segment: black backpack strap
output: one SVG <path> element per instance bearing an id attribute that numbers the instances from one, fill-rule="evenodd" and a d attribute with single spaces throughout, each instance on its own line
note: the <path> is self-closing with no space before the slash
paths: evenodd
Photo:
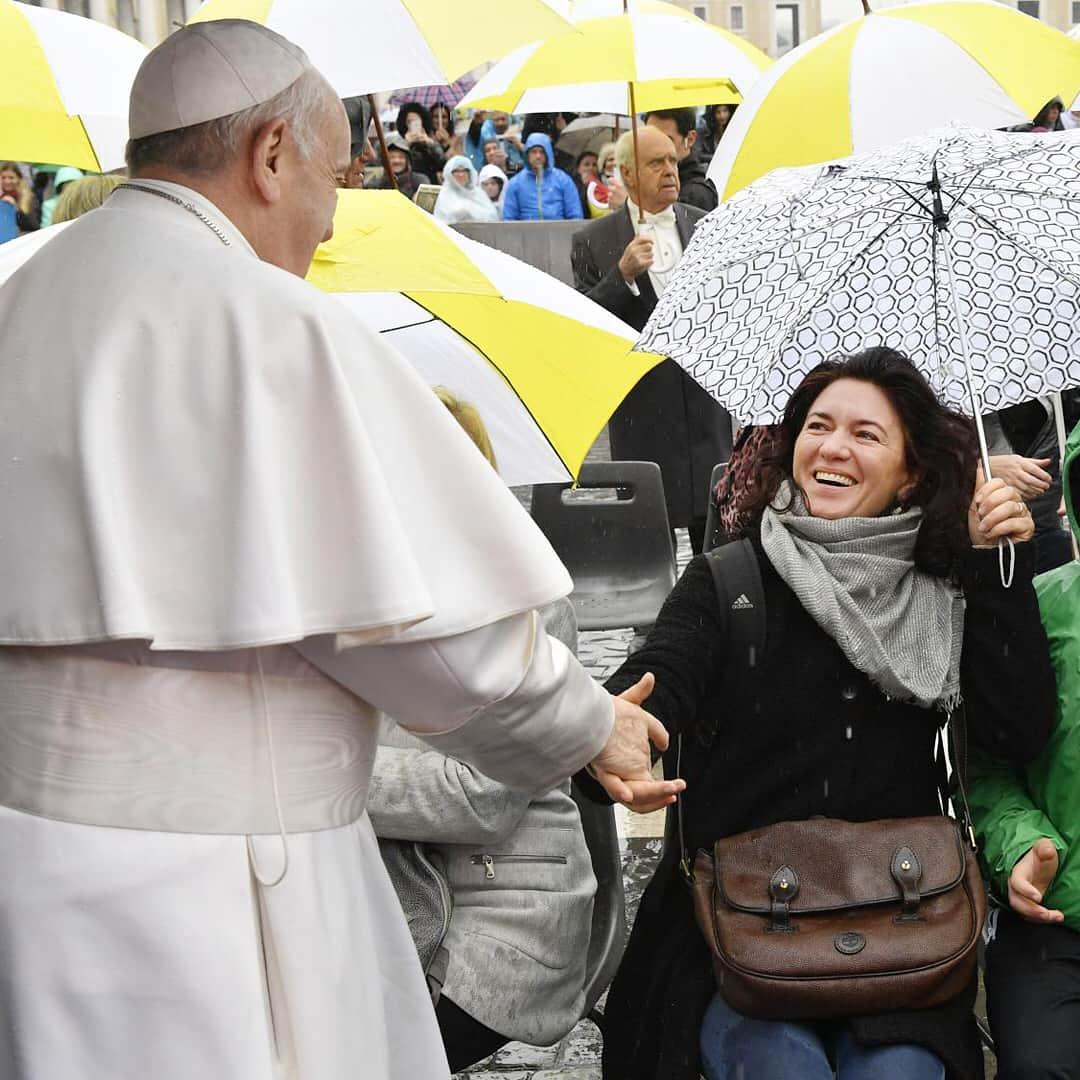
<path id="1" fill-rule="evenodd" d="M 721 617 L 729 644 L 730 672 L 740 679 L 751 674 L 764 649 L 766 628 L 764 592 L 757 555 L 750 540 L 743 539 L 712 550 L 706 555 L 712 575 Z"/>
<path id="2" fill-rule="evenodd" d="M 752 543 L 746 538 L 712 550 L 706 554 L 715 589 L 722 627 L 721 634 L 727 641 L 727 670 L 732 688 L 744 687 L 754 675 L 757 663 L 764 654 L 766 635 L 765 597 L 758 559 Z M 692 880 L 692 866 L 685 842 L 682 811 L 682 799 L 677 799 L 676 808 L 681 873 L 688 880 Z M 676 736 L 675 776 L 681 776 L 682 733 Z"/>

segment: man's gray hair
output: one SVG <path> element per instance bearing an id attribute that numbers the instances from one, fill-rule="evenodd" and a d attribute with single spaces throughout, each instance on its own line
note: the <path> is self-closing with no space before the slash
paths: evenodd
<path id="1" fill-rule="evenodd" d="M 128 141 L 125 153 L 129 173 L 134 174 L 146 166 L 160 165 L 193 175 L 214 175 L 239 153 L 248 137 L 268 123 L 281 119 L 286 120 L 301 157 L 311 159 L 318 146 L 320 124 L 324 121 L 331 102 L 338 100 L 331 87 L 317 70 L 312 69 L 305 72 L 284 90 L 268 101 L 215 120 Z"/>
<path id="2" fill-rule="evenodd" d="M 632 129 L 621 134 L 615 145 L 615 156 L 617 165 L 624 185 L 628 176 L 635 176 L 634 163 L 634 138 Z"/>

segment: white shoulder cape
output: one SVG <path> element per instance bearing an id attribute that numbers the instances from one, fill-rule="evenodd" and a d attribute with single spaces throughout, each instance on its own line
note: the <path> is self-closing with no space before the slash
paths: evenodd
<path id="1" fill-rule="evenodd" d="M 345 308 L 301 280 L 261 261 L 216 207 L 179 188 L 227 231 L 229 248 L 189 211 L 148 193 L 122 190 L 40 250 L 0 291 L 0 644 L 52 644 L 143 638 L 155 648 L 215 650 L 288 642 L 328 632 L 353 634 L 349 642 L 446 637 L 552 601 L 571 589 L 567 573 L 520 505 L 408 363 Z"/>

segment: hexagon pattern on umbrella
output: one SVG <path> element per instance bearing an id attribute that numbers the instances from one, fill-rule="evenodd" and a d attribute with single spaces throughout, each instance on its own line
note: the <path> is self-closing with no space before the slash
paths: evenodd
<path id="1" fill-rule="evenodd" d="M 630 114 L 631 107 L 627 82 L 634 82 L 636 109 L 643 111 L 709 103 L 737 103 L 770 64 L 769 57 L 741 38 L 662 0 L 631 0 L 629 13 L 622 14 L 622 0 L 593 0 L 574 9 L 574 24 L 580 33 L 535 41 L 515 50 L 485 73 L 462 102 L 463 107 L 496 108 L 510 112 L 583 111 Z"/>
<path id="2" fill-rule="evenodd" d="M 127 131 L 128 98 L 134 77 L 148 50 L 140 42 L 103 24 L 75 15 L 6 0 L 0 0 L 0 65 L 6 73 L 0 96 L 0 158 L 75 166 L 92 171 L 111 170 L 123 165 Z"/>
<path id="3" fill-rule="evenodd" d="M 951 127 L 876 152 L 827 165 L 778 170 L 736 195 L 701 223 L 636 347 L 672 357 L 744 423 L 777 423 L 793 389 L 816 363 L 874 345 L 889 345 L 907 354 L 923 371 L 942 400 L 971 414 L 967 373 L 981 413 L 1080 384 L 1080 131 L 1038 135 L 990 132 Z M 938 182 L 948 235 L 936 227 L 932 184 Z M 963 318 L 970 355 L 968 365 L 956 312 Z"/>
<path id="4" fill-rule="evenodd" d="M 1080 91 L 1080 43 L 1031 17 L 991 0 L 927 0 L 858 17 L 807 41 L 781 58 L 750 91 L 726 130 L 708 172 L 723 200 L 773 169 L 822 162 L 870 150 L 955 122 L 993 129 L 1029 122 L 1049 100 L 1058 95 L 1070 102 Z"/>
<path id="5" fill-rule="evenodd" d="M 189 22 L 226 18 L 244 18 L 260 22 L 302 47 L 342 98 L 412 86 L 448 84 L 482 63 L 501 56 L 521 44 L 540 37 L 573 31 L 565 16 L 568 8 L 564 0 L 486 0 L 366 0 L 346 3 L 341 0 L 206 0 Z"/>

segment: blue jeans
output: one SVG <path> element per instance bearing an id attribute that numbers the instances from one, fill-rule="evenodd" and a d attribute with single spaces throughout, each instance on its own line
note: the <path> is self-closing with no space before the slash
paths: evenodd
<path id="1" fill-rule="evenodd" d="M 922 1047 L 907 1045 L 867 1048 L 860 1046 L 845 1029 L 838 1030 L 833 1047 L 836 1066 L 834 1070 L 821 1037 L 811 1025 L 749 1018 L 733 1010 L 717 992 L 706 1013 L 700 1035 L 700 1047 L 703 1070 L 706 1080 L 793 1080 L 879 1080 L 944 1080 L 945 1067 L 936 1055 Z"/>

